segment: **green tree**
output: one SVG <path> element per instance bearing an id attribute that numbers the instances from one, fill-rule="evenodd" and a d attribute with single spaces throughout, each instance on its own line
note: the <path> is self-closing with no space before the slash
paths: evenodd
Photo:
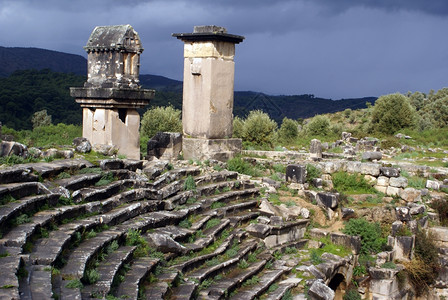
<path id="1" fill-rule="evenodd" d="M 305 129 L 307 134 L 311 136 L 315 136 L 318 135 L 323 136 L 327 135 L 330 128 L 330 122 L 328 118 L 328 117 L 322 115 L 318 115 L 314 117 L 313 117 L 310 122 L 306 125 Z"/>
<path id="2" fill-rule="evenodd" d="M 46 109 L 43 109 L 45 110 L 38 111 L 34 113 L 31 119 L 32 123 L 33 129 L 44 126 L 48 126 L 52 124 L 52 119 L 51 115 L 48 115 Z"/>
<path id="3" fill-rule="evenodd" d="M 290 142 L 297 138 L 298 134 L 298 123 L 295 121 L 286 117 L 285 117 L 282 122 L 282 123 L 278 132 L 279 137 L 282 141 L 289 142 Z"/>
<path id="4" fill-rule="evenodd" d="M 244 123 L 242 136 L 243 140 L 257 145 L 267 145 L 271 146 L 274 142 L 275 135 L 277 128 L 277 123 L 270 118 L 269 115 L 260 110 L 256 110 L 250 112 L 247 118 Z"/>
<path id="5" fill-rule="evenodd" d="M 373 108 L 371 120 L 371 129 L 377 132 L 387 134 L 392 134 L 400 129 L 412 127 L 415 125 L 416 117 L 416 113 L 409 100 L 406 96 L 398 93 L 382 96 L 377 100 Z"/>
<path id="6" fill-rule="evenodd" d="M 152 138 L 157 132 L 182 132 L 181 111 L 171 106 L 165 107 L 157 107 L 149 109 L 145 112 L 141 121 L 141 136 Z"/>

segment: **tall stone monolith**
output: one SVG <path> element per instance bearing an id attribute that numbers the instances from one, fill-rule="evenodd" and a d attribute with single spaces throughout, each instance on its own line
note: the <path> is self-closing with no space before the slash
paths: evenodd
<path id="1" fill-rule="evenodd" d="M 182 121 L 183 125 L 183 155 L 185 159 L 210 159 L 226 160 L 241 152 L 242 140 L 232 138 L 233 124 L 234 65 L 235 45 L 243 41 L 243 36 L 228 34 L 225 28 L 216 26 L 195 26 L 193 33 L 178 33 L 172 35 L 184 42 L 184 70 L 183 93 Z"/>
<path id="2" fill-rule="evenodd" d="M 140 159 L 140 140 L 139 136 L 140 116 L 136 109 L 145 107 L 154 95 L 154 90 L 141 89 L 139 82 L 140 55 L 143 51 L 139 35 L 130 25 L 117 25 L 113 26 L 99 26 L 94 29 L 84 49 L 88 52 L 88 78 L 83 87 L 70 87 L 70 92 L 83 109 L 83 137 L 88 139 L 93 144 L 114 146 L 118 148 L 118 153 L 132 159 Z"/>

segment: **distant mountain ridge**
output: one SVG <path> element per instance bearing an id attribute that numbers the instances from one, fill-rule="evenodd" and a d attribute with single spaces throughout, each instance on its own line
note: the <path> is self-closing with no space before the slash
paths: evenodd
<path id="1" fill-rule="evenodd" d="M 0 77 L 4 77 L 8 76 L 17 70 L 37 69 L 35 70 L 50 69 L 55 72 L 72 73 L 80 75 L 86 75 L 87 69 L 87 59 L 79 55 L 71 54 L 55 51 L 37 48 L 9 47 L 0 47 Z"/>
<path id="2" fill-rule="evenodd" d="M 38 48 L 0 47 L 0 122 L 19 128 L 26 128 L 32 114 L 39 109 L 47 109 L 54 117 L 55 121 L 67 123 L 80 122 L 79 108 L 69 95 L 69 86 L 81 86 L 87 74 L 87 60 L 83 56 Z M 292 119 L 312 117 L 319 114 L 341 111 L 348 108 L 353 109 L 366 108 L 366 102 L 375 103 L 376 97 L 334 100 L 316 97 L 310 94 L 298 95 L 278 95 L 274 96 L 252 91 L 235 91 L 234 96 L 234 116 L 246 117 L 251 110 L 262 110 L 270 115 L 270 117 L 280 124 L 285 116 Z M 142 88 L 156 89 L 156 97 L 151 101 L 150 106 L 163 106 L 172 105 L 178 109 L 182 109 L 182 81 L 171 79 L 160 75 L 140 74 L 140 81 Z M 56 104 L 49 105 L 49 103 L 58 103 L 58 99 L 65 99 L 66 106 L 64 111 L 59 111 Z M 72 117 L 65 117 L 69 112 L 66 107 L 73 104 Z M 17 112 L 16 102 L 20 102 L 23 107 L 20 113 Z M 51 93 L 45 90 L 48 81 L 48 89 L 54 89 Z M 27 81 L 27 87 L 21 87 L 22 83 Z M 26 72 L 26 70 L 36 70 L 36 72 Z M 22 122 L 18 122 L 18 118 L 23 118 Z M 10 122 L 4 122 L 7 118 Z"/>

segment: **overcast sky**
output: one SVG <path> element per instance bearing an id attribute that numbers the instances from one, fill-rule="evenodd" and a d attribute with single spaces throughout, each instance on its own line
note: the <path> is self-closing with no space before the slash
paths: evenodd
<path id="1" fill-rule="evenodd" d="M 272 94 L 308 94 L 335 99 L 355 97 L 374 96 L 397 92 L 437 90 L 448 85 L 448 40 L 445 35 L 448 28 L 448 0 L 219 0 L 181 0 L 177 1 L 127 0 L 0 0 L 0 46 L 13 47 L 37 47 L 87 56 L 83 48 L 94 26 L 106 25 L 131 24 L 139 34 L 145 49 L 141 58 L 141 74 L 154 74 L 182 80 L 183 58 L 183 42 L 171 37 L 171 33 L 192 32 L 194 25 L 216 25 L 226 27 L 229 33 L 246 36 L 244 42 L 236 46 L 236 64 L 235 89 L 257 91 Z"/>

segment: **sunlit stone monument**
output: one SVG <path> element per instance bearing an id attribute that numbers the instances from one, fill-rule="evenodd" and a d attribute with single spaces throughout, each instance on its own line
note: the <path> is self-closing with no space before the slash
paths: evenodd
<path id="1" fill-rule="evenodd" d="M 118 148 L 118 153 L 132 159 L 140 159 L 139 135 L 140 117 L 136 109 L 145 107 L 154 95 L 154 90 L 141 89 L 139 82 L 140 55 L 143 51 L 138 33 L 129 25 L 118 25 L 114 26 L 99 26 L 94 29 L 84 49 L 88 52 L 88 78 L 83 87 L 70 87 L 70 93 L 83 108 L 83 137 L 87 138 L 93 145 L 97 144 L 114 146 Z"/>
<path id="2" fill-rule="evenodd" d="M 242 140 L 232 138 L 233 124 L 234 67 L 235 44 L 241 43 L 245 37 L 226 33 L 226 28 L 215 26 L 195 26 L 193 33 L 177 33 L 172 35 L 184 42 L 184 70 L 183 93 L 182 121 L 183 125 L 183 139 L 182 143 L 183 155 L 185 159 L 211 159 L 226 160 L 241 152 Z"/>

